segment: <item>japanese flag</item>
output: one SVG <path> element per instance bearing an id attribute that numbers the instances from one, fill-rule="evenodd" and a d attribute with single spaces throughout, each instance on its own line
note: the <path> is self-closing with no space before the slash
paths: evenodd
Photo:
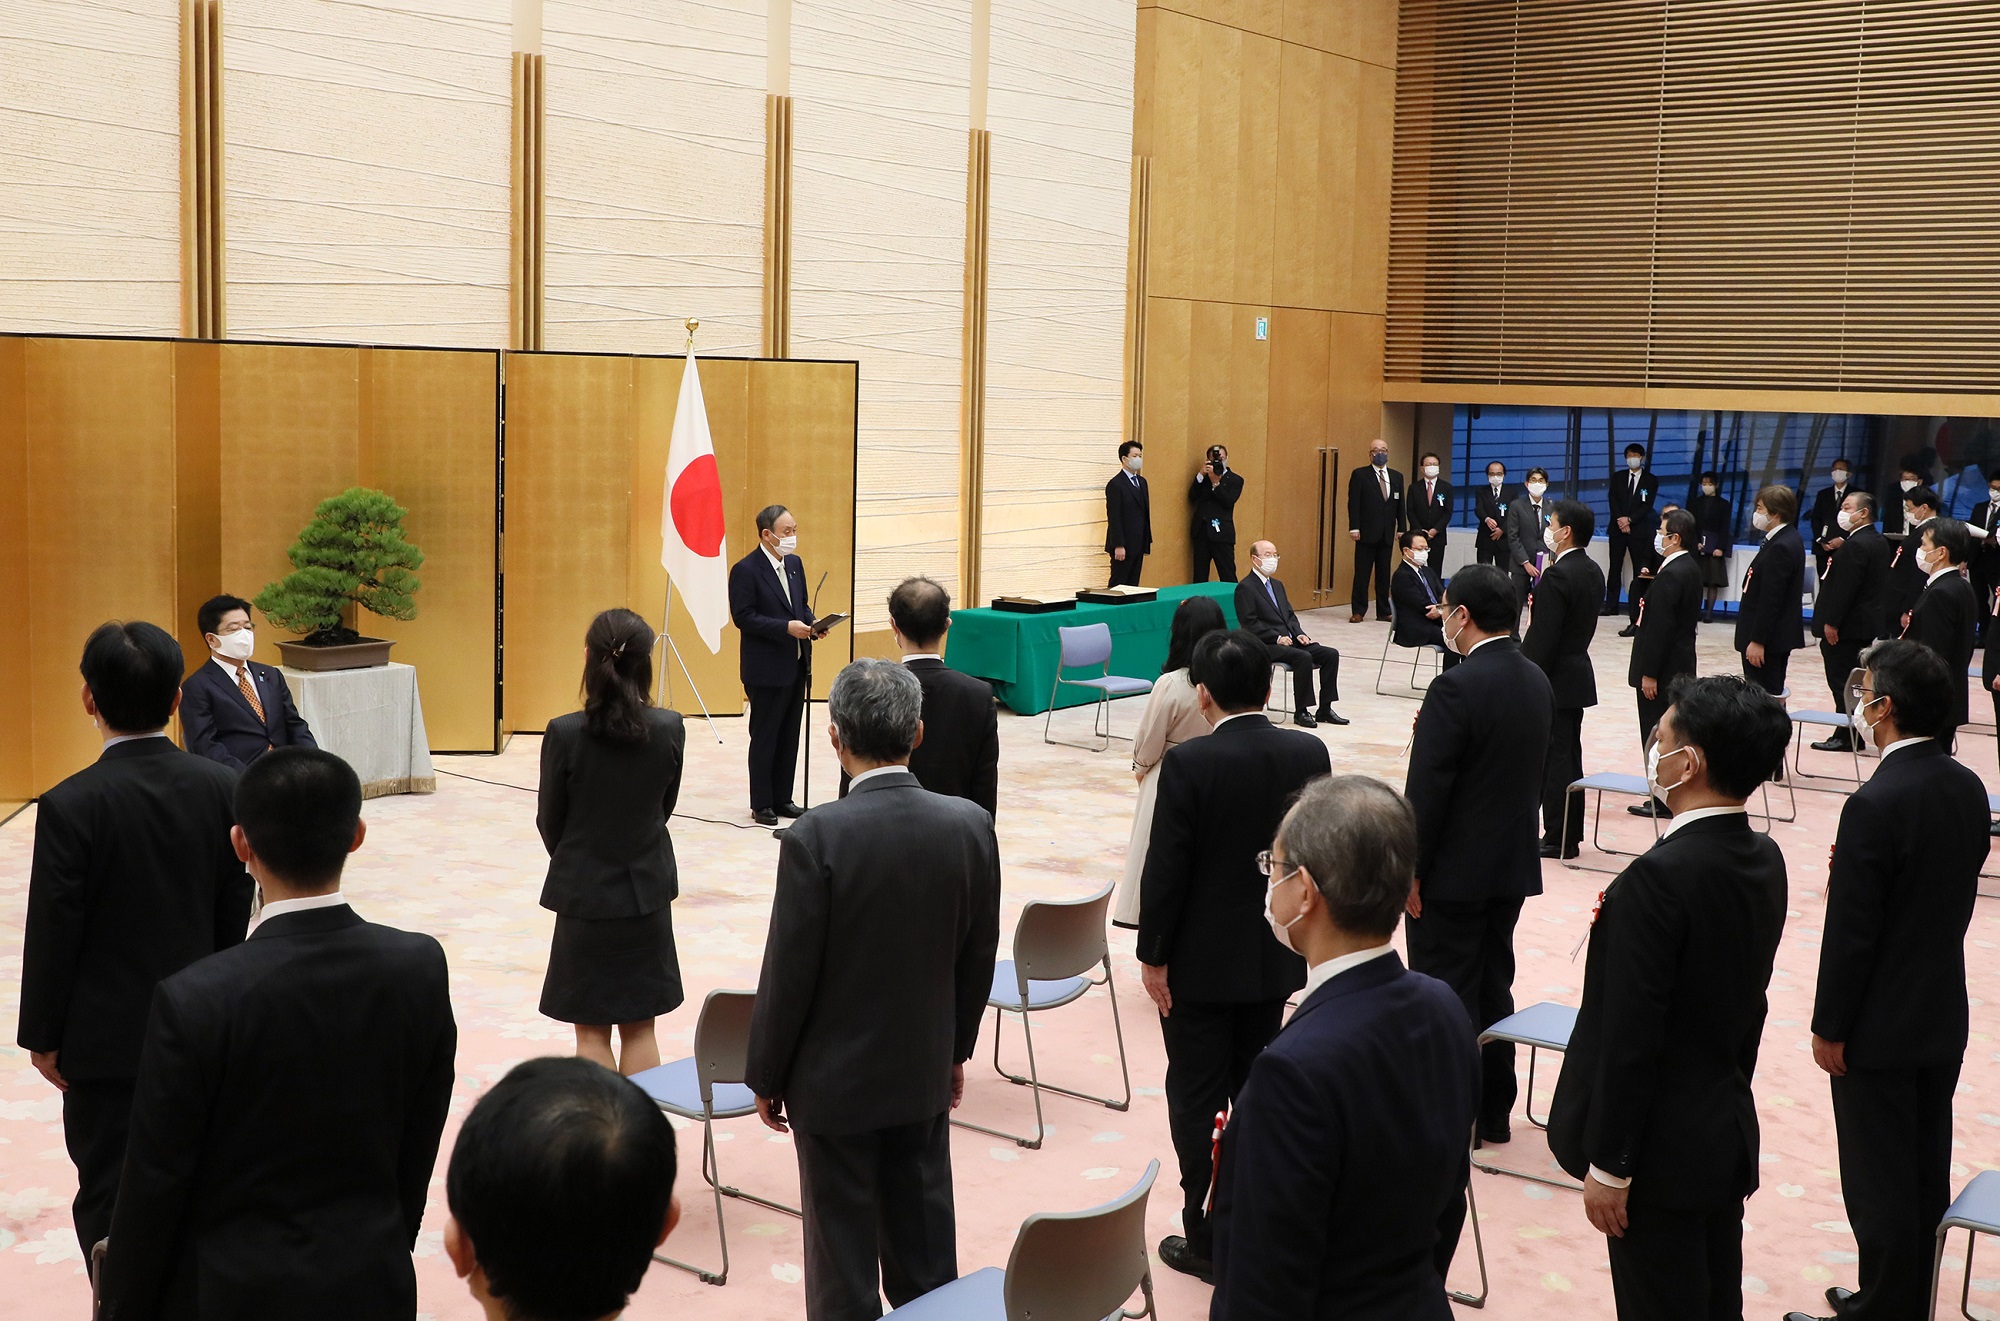
<path id="1" fill-rule="evenodd" d="M 690 348 L 687 355 L 667 460 L 662 517 L 662 562 L 711 654 L 719 651 L 722 629 L 729 619 L 725 560 L 725 531 L 722 492 L 695 358 Z"/>

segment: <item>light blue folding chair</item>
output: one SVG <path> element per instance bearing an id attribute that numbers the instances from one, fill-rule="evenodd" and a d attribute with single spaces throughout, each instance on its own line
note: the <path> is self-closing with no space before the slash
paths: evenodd
<path id="1" fill-rule="evenodd" d="M 1408 700 L 1420 700 L 1427 691 L 1429 679 L 1421 686 L 1416 682 L 1420 669 L 1427 657 L 1435 665 L 1431 676 L 1433 680 L 1441 673 L 1446 650 L 1442 645 L 1434 643 L 1402 644 L 1395 641 L 1397 606 L 1392 600 L 1389 625 L 1375 683 L 1375 692 L 1380 695 L 1402 698 Z M 1396 647 L 1411 652 L 1410 675 L 1401 689 L 1384 690 L 1381 686 L 1391 654 Z"/>
<path id="2" fill-rule="evenodd" d="M 1112 698 L 1149 693 L 1154 685 L 1148 680 L 1112 675 L 1109 670 L 1112 642 L 1108 624 L 1100 623 L 1058 628 L 1060 653 L 1045 728 L 1045 743 L 1060 744 L 1097 752 L 1108 749 L 1113 738 L 1110 723 L 1110 705 Z M 1086 688 L 1097 694 L 1094 705 L 1093 736 L 1101 742 L 1094 745 L 1052 739 L 1052 724 L 1058 694 L 1064 685 Z M 1065 678 L 1065 670 L 1097 667 L 1098 674 L 1079 679 Z"/>
<path id="3" fill-rule="evenodd" d="M 1934 1316 L 1937 1305 L 1944 1248 L 1949 1231 L 1957 1227 L 1968 1231 L 1960 1305 L 1961 1314 L 1969 1321 L 1976 1321 L 1969 1309 L 1969 1292 L 1973 1277 L 1973 1256 L 1977 1237 L 1981 1234 L 2000 1237 L 2000 1171 L 1986 1170 L 1977 1175 L 1949 1206 L 1937 1230 L 1930 1304 L 1925 1313 L 1926 1318 Z"/>
<path id="4" fill-rule="evenodd" d="M 1575 1008 L 1551 1002 L 1541 1002 L 1520 1010 L 1493 1024 L 1477 1037 L 1479 1045 L 1500 1041 L 1527 1046 L 1529 1051 L 1528 1078 L 1522 1101 L 1524 1115 L 1534 1127 L 1546 1130 L 1548 1119 L 1535 1116 L 1533 1105 L 1537 1052 L 1545 1050 L 1560 1055 L 1566 1051 L 1578 1016 Z M 1488 1173 L 1503 1174 L 1554 1187 L 1577 1190 L 1582 1186 L 1566 1176 L 1559 1178 L 1492 1164 L 1474 1155 L 1471 1160 L 1473 1166 Z"/>

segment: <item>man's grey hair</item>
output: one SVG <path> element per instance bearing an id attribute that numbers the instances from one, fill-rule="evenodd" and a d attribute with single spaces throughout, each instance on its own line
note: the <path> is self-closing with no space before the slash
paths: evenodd
<path id="1" fill-rule="evenodd" d="M 906 758 L 914 747 L 920 722 L 923 693 L 919 679 L 903 664 L 880 659 L 859 659 L 846 666 L 835 679 L 828 698 L 829 711 L 842 744 L 857 757 L 870 761 L 893 762 Z"/>
<path id="2" fill-rule="evenodd" d="M 1304 866 L 1327 904 L 1334 925 L 1349 933 L 1386 938 L 1393 932 L 1410 893 L 1418 851 L 1417 827 L 1413 811 L 1403 796 L 1376 778 L 1360 775 L 1321 777 L 1308 784 L 1280 824 L 1274 851 L 1293 866 Z"/>

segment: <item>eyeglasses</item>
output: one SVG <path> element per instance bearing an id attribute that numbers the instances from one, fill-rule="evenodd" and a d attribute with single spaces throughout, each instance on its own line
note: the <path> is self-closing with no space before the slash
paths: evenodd
<path id="1" fill-rule="evenodd" d="M 1258 870 L 1264 877 L 1282 876 L 1299 870 L 1301 865 L 1276 857 L 1270 850 L 1260 851 L 1256 858 Z"/>

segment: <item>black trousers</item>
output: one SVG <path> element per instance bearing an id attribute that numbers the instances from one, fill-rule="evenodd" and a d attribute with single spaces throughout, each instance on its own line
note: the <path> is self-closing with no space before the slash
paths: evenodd
<path id="1" fill-rule="evenodd" d="M 1845 1208 L 1859 1251 L 1859 1289 L 1842 1314 L 1843 1321 L 1899 1321 L 1926 1316 L 1937 1225 L 1949 1204 L 1953 1097 L 1961 1066 L 1957 1063 L 1929 1068 L 1878 1070 L 1852 1068 L 1843 1076 L 1830 1079 Z"/>
<path id="2" fill-rule="evenodd" d="M 77 1170 L 78 1191 L 72 1205 L 74 1227 L 86 1262 L 95 1243 L 108 1236 L 127 1144 L 135 1086 L 132 1080 L 71 1080 L 63 1096 L 64 1143 Z"/>
<path id="3" fill-rule="evenodd" d="M 1478 1032 L 1514 1012 L 1512 989 L 1516 960 L 1511 939 L 1524 901 L 1518 898 L 1465 901 L 1423 900 L 1421 917 L 1407 920 L 1407 939 L 1411 969 L 1442 980 L 1457 994 Z M 1491 1042 L 1482 1047 L 1482 1089 L 1479 1113 L 1481 1125 L 1498 1125 L 1510 1115 L 1518 1090 L 1514 1069 L 1514 1046 L 1507 1042 Z"/>
<path id="4" fill-rule="evenodd" d="M 869 1321 L 882 1315 L 882 1293 L 895 1308 L 958 1278 L 948 1113 L 927 1120 L 863 1133 L 831 1135 L 794 1130 L 802 1197 L 806 1310 L 808 1321 Z"/>
<path id="5" fill-rule="evenodd" d="M 1836 711 L 1847 713 L 1847 680 L 1858 662 L 1865 643 L 1844 641 L 1835 645 L 1822 641 L 1820 645 L 1826 679 L 1832 694 L 1833 705 Z"/>
<path id="6" fill-rule="evenodd" d="M 1683 1210 L 1628 1203 L 1625 1236 L 1606 1238 L 1618 1321 L 1742 1321 L 1742 1202 L 1722 1211 Z"/>
<path id="7" fill-rule="evenodd" d="M 1746 682 L 1762 688 L 1773 696 L 1781 694 L 1785 690 L 1790 652 L 1781 652 L 1767 649 L 1765 653 L 1765 664 L 1761 667 L 1753 667 L 1746 658 L 1743 663 L 1743 674 Z"/>
<path id="8" fill-rule="evenodd" d="M 1568 825 L 1565 831 L 1565 803 L 1572 798 L 1568 787 L 1583 774 L 1581 734 L 1585 713 L 1583 709 L 1557 707 L 1553 712 L 1549 749 L 1545 765 L 1542 806 L 1544 842 L 1562 845 L 1566 849 L 1578 845 L 1582 839 L 1584 814 L 1581 790 L 1567 808 Z"/>
<path id="9" fill-rule="evenodd" d="M 1608 519 L 1609 565 L 1606 576 L 1606 590 L 1602 613 L 1616 614 L 1619 606 L 1623 565 L 1628 559 L 1634 580 L 1645 563 L 1643 557 L 1650 546 L 1642 539 L 1635 544 L 1633 534 L 1617 531 L 1615 519 Z"/>
<path id="10" fill-rule="evenodd" d="M 1212 1239 L 1204 1208 L 1211 1184 L 1213 1127 L 1216 1115 L 1230 1105 L 1243 1086 L 1253 1060 L 1276 1035 L 1282 1023 L 1284 1001 L 1237 1004 L 1196 1003 L 1176 997 L 1170 1014 L 1160 1020 L 1168 1060 L 1165 1087 L 1171 1135 L 1180 1170 L 1185 1235 L 1193 1251 L 1202 1258 L 1212 1257 Z"/>
<path id="11" fill-rule="evenodd" d="M 750 804 L 753 809 L 775 808 L 793 800 L 800 734 L 806 691 L 806 674 L 802 662 L 798 678 L 792 684 L 780 687 L 748 687 L 750 744 L 748 758 Z"/>
<path id="12" fill-rule="evenodd" d="M 1379 543 L 1359 542 L 1353 543 L 1354 561 L 1352 596 L 1352 613 L 1358 615 L 1366 613 L 1370 575 L 1374 578 L 1375 607 L 1377 619 L 1387 620 L 1390 616 L 1390 587 L 1396 555 L 1396 540 L 1392 537 Z"/>
<path id="13" fill-rule="evenodd" d="M 1235 562 L 1235 546 L 1233 542 L 1208 541 L 1197 537 L 1191 544 L 1193 563 L 1191 582 L 1209 582 L 1210 565 L 1217 571 L 1217 581 L 1228 582 L 1238 580 Z"/>
<path id="14" fill-rule="evenodd" d="M 1340 654 L 1336 649 L 1315 642 L 1302 645 L 1281 646 L 1276 644 L 1265 644 L 1273 664 L 1283 664 L 1291 670 L 1294 710 L 1304 712 L 1312 710 L 1315 704 L 1314 673 L 1320 676 L 1320 701 L 1327 706 L 1338 700 L 1338 673 Z"/>
<path id="15" fill-rule="evenodd" d="M 1128 550 L 1123 562 L 1108 556 L 1110 571 L 1109 586 L 1127 585 L 1134 586 L 1139 585 L 1142 565 L 1146 553 Z"/>

